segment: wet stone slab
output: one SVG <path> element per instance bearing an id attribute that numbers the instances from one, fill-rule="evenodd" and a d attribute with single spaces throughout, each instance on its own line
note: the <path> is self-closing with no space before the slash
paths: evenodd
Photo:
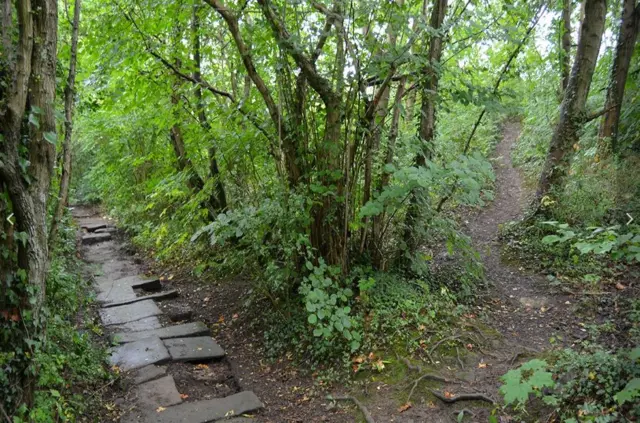
<path id="1" fill-rule="evenodd" d="M 119 284 L 125 284 L 130 286 L 135 289 L 142 289 L 146 291 L 156 291 L 161 289 L 162 287 L 160 280 L 156 277 L 146 277 L 142 275 L 136 275 L 134 276 L 129 276 L 118 279 L 112 282 Z"/>
<path id="2" fill-rule="evenodd" d="M 99 302 L 103 303 L 107 303 L 120 302 L 126 300 L 131 300 L 135 301 L 137 297 L 134 291 L 130 286 L 122 284 L 118 285 L 103 286 L 106 289 L 99 289 L 100 291 L 96 298 Z"/>
<path id="3" fill-rule="evenodd" d="M 159 423 L 205 423 L 225 420 L 246 413 L 252 412 L 263 408 L 263 405 L 252 391 L 244 391 L 227 397 L 200 401 L 183 403 L 166 409 L 161 413 L 156 413 L 153 420 L 147 420 Z"/>
<path id="4" fill-rule="evenodd" d="M 165 366 L 159 366 L 151 364 L 136 370 L 132 376 L 134 384 L 139 384 L 153 380 L 166 375 L 167 370 Z"/>
<path id="5" fill-rule="evenodd" d="M 174 379 L 171 375 L 167 375 L 158 379 L 146 382 L 139 385 L 135 388 L 133 392 L 138 401 L 139 406 L 155 409 L 161 406 L 164 407 L 180 404 L 182 400 L 176 387 Z"/>
<path id="6" fill-rule="evenodd" d="M 162 325 L 159 320 L 156 316 L 152 316 L 131 322 L 128 322 L 121 325 L 115 325 L 109 328 L 120 333 L 125 333 L 145 331 L 162 328 Z"/>
<path id="7" fill-rule="evenodd" d="M 102 321 L 105 326 L 122 324 L 139 320 L 148 317 L 160 315 L 162 312 L 157 306 L 153 300 L 146 300 L 137 303 L 114 307 L 104 308 L 99 311 L 100 316 Z"/>
<path id="8" fill-rule="evenodd" d="M 162 339 L 183 338 L 201 336 L 209 334 L 209 329 L 203 322 L 193 322 L 184 324 L 166 327 L 162 328 L 137 332 L 121 333 L 117 333 L 112 336 L 113 341 L 117 343 L 123 343 L 132 342 L 152 336 L 157 336 Z"/>
<path id="9" fill-rule="evenodd" d="M 89 224 L 85 224 L 81 225 L 81 229 L 83 229 L 87 231 L 88 232 L 94 232 L 101 229 L 106 228 L 107 228 L 107 224 L 105 223 L 87 223 Z"/>
<path id="10" fill-rule="evenodd" d="M 149 299 L 152 300 L 164 300 L 178 297 L 178 291 L 174 290 L 163 291 L 157 293 L 144 296 L 136 296 L 132 288 L 128 287 L 134 295 L 132 296 L 127 296 L 123 298 L 114 298 L 113 300 L 105 302 L 102 307 L 111 307 L 135 303 Z"/>
<path id="11" fill-rule="evenodd" d="M 111 233 L 99 233 L 97 234 L 91 234 L 82 236 L 82 244 L 87 245 L 89 245 L 111 240 L 112 236 Z"/>
<path id="12" fill-rule="evenodd" d="M 110 358 L 111 365 L 116 365 L 124 371 L 133 370 L 153 364 L 162 364 L 170 361 L 171 357 L 163 343 L 158 337 L 151 337 L 138 341 L 121 345 L 114 350 Z"/>
<path id="13" fill-rule="evenodd" d="M 205 361 L 222 358 L 226 355 L 224 351 L 210 336 L 201 336 L 190 338 L 180 338 L 166 339 L 163 341 L 171 356 L 172 360 L 176 361 L 197 362 Z"/>

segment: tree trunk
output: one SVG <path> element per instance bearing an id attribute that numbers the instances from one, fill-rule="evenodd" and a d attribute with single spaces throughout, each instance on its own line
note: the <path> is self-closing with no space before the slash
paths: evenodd
<path id="1" fill-rule="evenodd" d="M 552 187 L 560 185 L 569 165 L 569 153 L 572 145 L 578 141 L 578 132 L 582 123 L 587 98 L 598 55 L 605 24 L 606 0 L 585 0 L 585 14 L 581 25 L 579 42 L 577 52 L 568 84 L 560 110 L 560 119 L 554 130 L 547 156 L 539 181 L 537 190 L 533 205 L 535 210 L 539 210 L 541 199 L 547 195 Z"/>
<path id="2" fill-rule="evenodd" d="M 214 192 L 211 194 L 209 202 L 215 212 L 220 213 L 227 209 L 227 202 L 226 193 L 218 165 L 216 148 L 213 140 L 210 140 L 208 151 L 209 161 L 209 169 L 210 177 L 213 178 Z M 192 24 L 193 48 L 194 71 L 193 76 L 195 80 L 199 82 L 202 80 L 201 75 L 201 51 L 199 30 L 200 26 L 200 22 L 198 13 L 199 7 L 194 5 Z M 211 127 L 208 121 L 203 100 L 201 85 L 197 84 L 195 87 L 195 91 L 198 121 L 205 132 L 210 135 L 211 131 Z"/>
<path id="3" fill-rule="evenodd" d="M 438 69 L 441 60 L 443 44 L 441 30 L 447 8 L 447 0 L 433 0 L 433 4 L 430 25 L 435 33 L 430 40 L 428 63 L 423 69 L 424 79 L 422 83 L 421 95 L 422 99 L 419 126 L 420 151 L 416 154 L 415 165 L 419 167 L 426 167 L 427 159 L 431 159 L 433 152 L 433 142 L 435 134 L 437 93 L 439 80 L 439 73 Z M 417 246 L 417 238 L 415 234 L 422 214 L 421 210 L 420 197 L 424 195 L 420 190 L 416 190 L 411 196 L 406 216 L 404 238 L 409 252 L 413 252 Z"/>
<path id="4" fill-rule="evenodd" d="M 55 240 L 59 223 L 64 211 L 68 204 L 69 189 L 71 174 L 72 159 L 71 154 L 71 145 L 73 126 L 73 115 L 74 111 L 76 68 L 77 59 L 78 37 L 80 20 L 81 0 L 75 0 L 74 7 L 74 14 L 72 26 L 71 45 L 69 68 L 67 82 L 64 93 L 65 97 L 64 110 L 65 110 L 64 135 L 62 162 L 62 171 L 57 204 L 51 222 L 48 241 L 50 250 Z"/>
<path id="5" fill-rule="evenodd" d="M 563 0 L 561 27 L 561 42 L 560 65 L 562 81 L 561 82 L 561 91 L 563 96 L 568 84 L 570 73 L 571 49 L 571 45 L 572 41 L 571 36 L 571 0 Z"/>
<path id="6" fill-rule="evenodd" d="M 42 333 L 41 310 L 45 300 L 46 280 L 49 264 L 47 220 L 47 206 L 56 153 L 55 149 L 56 127 L 54 114 L 56 79 L 57 27 L 58 12 L 56 0 L 15 1 L 15 18 L 17 22 L 17 37 L 2 42 L 17 53 L 1 64 L 1 71 L 8 69 L 10 77 L 4 79 L 3 98 L 0 104 L 0 186 L 11 201 L 0 205 L 2 226 L 11 225 L 1 243 L 11 249 L 0 255 L 0 272 L 12 276 L 1 281 L 4 291 L 11 290 L 14 294 L 2 296 L 2 307 L 15 307 L 20 324 L 15 327 L 15 343 L 11 348 L 27 351 L 30 347 L 22 343 L 28 339 L 38 339 Z M 23 390 L 22 400 L 28 405 L 32 403 L 35 384 L 33 377 L 26 377 L 26 368 L 15 368 L 12 374 L 20 377 Z M 15 20 L 11 7 L 2 9 L 3 23 Z M 26 367 L 30 362 L 18 361 Z M 30 164 L 26 169 L 23 165 L 26 160 Z M 4 16 L 8 9 L 12 16 Z"/>
<path id="7" fill-rule="evenodd" d="M 399 81 L 395 96 L 393 114 L 390 128 L 382 171 L 377 191 L 381 192 L 389 185 L 390 173 L 385 170 L 386 165 L 392 165 L 395 152 L 395 145 L 398 135 L 402 106 L 402 102 L 405 92 L 406 76 L 403 76 Z M 384 212 L 373 217 L 373 240 L 371 248 L 372 260 L 373 266 L 377 269 L 384 270 L 382 244 L 384 233 L 384 227 L 385 213 Z"/>
<path id="8" fill-rule="evenodd" d="M 640 4 L 636 5 L 636 0 L 623 0 L 623 7 L 616 49 L 610 77 L 605 106 L 607 111 L 601 121 L 598 134 L 600 139 L 610 138 L 611 150 L 614 154 L 617 152 L 617 136 L 621 105 L 623 100 L 626 81 L 637 37 L 640 21 Z"/>

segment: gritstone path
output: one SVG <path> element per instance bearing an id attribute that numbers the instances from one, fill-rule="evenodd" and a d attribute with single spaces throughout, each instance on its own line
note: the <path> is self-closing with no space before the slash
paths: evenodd
<path id="1" fill-rule="evenodd" d="M 171 299 L 179 295 L 178 291 L 167 288 L 159 278 L 140 275 L 140 269 L 132 257 L 122 257 L 122 245 L 113 237 L 116 229 L 89 209 L 77 208 L 72 212 L 81 229 L 82 252 L 84 260 L 97 268 L 94 272 L 97 300 L 101 305 L 99 316 L 113 343 L 110 362 L 131 377 L 132 385 L 127 393 L 126 410 L 120 421 L 126 423 L 140 422 L 169 423 L 202 423 L 223 421 L 229 423 L 259 422 L 259 419 L 242 416 L 260 410 L 264 406 L 253 392 L 242 390 L 225 362 L 225 352 L 210 335 L 210 329 L 202 322 L 190 322 L 191 311 L 171 308 Z M 188 395 L 180 394 L 180 381 L 188 385 L 191 378 L 203 381 L 197 398 L 191 399 Z"/>

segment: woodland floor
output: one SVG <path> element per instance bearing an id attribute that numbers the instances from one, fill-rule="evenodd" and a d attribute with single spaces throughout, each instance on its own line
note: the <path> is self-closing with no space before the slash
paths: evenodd
<path id="1" fill-rule="evenodd" d="M 286 356 L 275 362 L 268 361 L 260 347 L 262 334 L 250 324 L 245 303 L 250 284 L 243 280 L 199 283 L 190 276 L 191 269 L 159 267 L 151 260 L 135 255 L 142 269 L 165 277 L 164 283 L 180 292 L 172 303 L 193 309 L 192 321 L 202 321 L 212 329 L 212 335 L 227 352 L 223 373 L 227 375 L 233 391 L 248 390 L 254 391 L 266 407 L 256 415 L 256 421 L 277 423 L 292 422 L 344 422 L 363 421 L 360 412 L 349 402 L 340 402 L 338 407 L 325 398 L 328 393 L 345 393 L 357 397 L 366 407 L 376 422 L 453 422 L 461 409 L 471 411 L 463 421 L 486 422 L 493 405 L 482 401 L 459 401 L 449 404 L 440 401 L 431 393 L 432 389 L 446 397 L 456 398 L 460 394 L 483 394 L 497 402 L 501 375 L 532 356 L 553 347 L 549 341 L 555 337 L 560 345 L 570 345 L 587 337 L 583 316 L 579 311 L 576 298 L 552 291 L 544 276 L 529 273 L 517 264 L 504 258 L 498 237 L 500 225 L 518 219 L 522 214 L 527 201 L 527 193 L 518 170 L 512 166 L 510 152 L 521 130 L 517 122 L 507 122 L 503 128 L 503 138 L 495 149 L 496 196 L 491 205 L 466 217 L 467 231 L 481 257 L 490 286 L 486 295 L 480 298 L 473 313 L 467 315 L 449 341 L 430 346 L 433 363 L 413 363 L 410 370 L 402 357 L 384 358 L 396 363 L 380 374 L 365 374 L 350 392 L 341 391 L 341 387 L 327 388 L 315 382 L 304 369 L 297 369 Z M 180 378 L 181 369 L 175 369 L 180 392 L 195 397 L 200 397 L 201 385 L 188 383 L 188 367 L 182 364 L 186 376 Z M 415 380 L 428 372 L 447 379 L 449 384 L 423 378 L 416 386 L 409 398 Z M 127 394 L 114 388 L 113 400 Z"/>

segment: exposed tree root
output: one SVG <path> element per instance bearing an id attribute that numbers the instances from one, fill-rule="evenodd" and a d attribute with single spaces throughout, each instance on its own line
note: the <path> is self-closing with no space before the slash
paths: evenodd
<path id="1" fill-rule="evenodd" d="M 352 396 L 346 395 L 343 396 L 339 395 L 330 395 L 329 398 L 330 399 L 338 401 L 351 401 L 359 408 L 363 415 L 367 423 L 376 423 L 367 408 L 356 398 Z"/>
<path id="2" fill-rule="evenodd" d="M 453 335 L 455 336 L 446 337 L 440 340 L 430 349 L 429 354 L 429 355 L 433 354 L 436 349 L 443 343 L 449 341 L 457 340 L 462 336 L 460 335 Z"/>
<path id="3" fill-rule="evenodd" d="M 399 356 L 396 352 L 396 356 L 398 360 L 403 362 L 407 367 L 410 370 L 415 371 L 419 373 L 422 373 L 422 366 L 412 364 L 407 358 Z"/>
<path id="4" fill-rule="evenodd" d="M 495 401 L 489 397 L 483 394 L 477 393 L 463 394 L 459 394 L 449 398 L 445 396 L 439 392 L 434 390 L 429 391 L 437 398 L 443 402 L 448 403 L 454 403 L 460 401 L 482 401 L 490 403 L 495 405 Z"/>
<path id="5" fill-rule="evenodd" d="M 465 368 L 463 361 L 462 361 L 458 347 L 456 347 L 456 354 L 458 362 L 462 370 L 466 369 Z"/>
<path id="6" fill-rule="evenodd" d="M 433 380 L 444 383 L 458 383 L 447 379 L 440 376 L 428 373 L 422 375 L 418 378 L 412 382 L 412 387 L 405 402 L 408 403 L 410 400 L 412 396 L 420 381 L 427 379 Z"/>

